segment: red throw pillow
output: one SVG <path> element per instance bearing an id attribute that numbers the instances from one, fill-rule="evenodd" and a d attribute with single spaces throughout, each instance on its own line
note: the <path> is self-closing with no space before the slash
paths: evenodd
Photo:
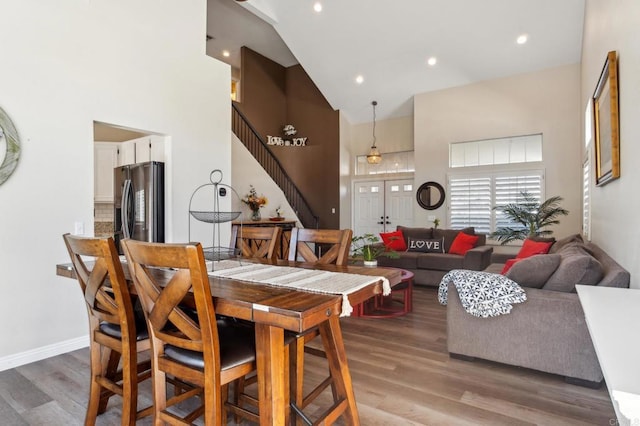
<path id="1" fill-rule="evenodd" d="M 538 242 L 528 239 L 526 239 L 516 257 L 516 259 L 520 259 L 529 257 L 534 255 L 541 254 L 547 254 L 553 242 Z"/>
<path id="2" fill-rule="evenodd" d="M 380 235 L 386 248 L 391 250 L 400 251 L 407 251 L 407 246 L 402 231 L 397 230 L 392 232 L 385 233 L 381 233 Z"/>
<path id="3" fill-rule="evenodd" d="M 505 275 L 513 265 L 523 259 L 517 258 L 511 258 L 506 261 L 504 266 L 501 272 L 502 275 Z"/>
<path id="4" fill-rule="evenodd" d="M 474 247 L 478 240 L 479 236 L 475 235 L 469 235 L 460 231 L 456 236 L 448 252 L 451 254 L 465 255 L 467 251 Z"/>

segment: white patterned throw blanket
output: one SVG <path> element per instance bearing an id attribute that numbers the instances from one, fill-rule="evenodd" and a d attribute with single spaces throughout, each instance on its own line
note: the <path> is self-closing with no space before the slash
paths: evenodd
<path id="1" fill-rule="evenodd" d="M 212 276 L 246 281 L 319 293 L 341 295 L 343 299 L 341 316 L 348 316 L 354 311 L 349 302 L 348 295 L 371 284 L 382 281 L 383 285 L 383 295 L 389 295 L 391 291 L 389 280 L 384 277 L 326 271 L 310 269 L 245 262 L 236 260 L 222 260 L 213 263 L 213 267 L 208 274 Z"/>
<path id="2" fill-rule="evenodd" d="M 461 303 L 465 310 L 472 315 L 485 318 L 511 313 L 512 304 L 526 302 L 526 293 L 517 283 L 502 275 L 479 271 L 461 270 L 452 270 L 443 277 L 439 286 L 438 297 L 440 303 L 446 306 L 448 284 L 453 283 L 457 289 Z"/>

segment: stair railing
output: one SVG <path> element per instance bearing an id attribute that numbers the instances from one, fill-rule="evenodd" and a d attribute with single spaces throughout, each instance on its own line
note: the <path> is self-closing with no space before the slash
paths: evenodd
<path id="1" fill-rule="evenodd" d="M 232 131 L 242 142 L 280 188 L 302 224 L 306 228 L 318 228 L 319 224 L 319 217 L 315 215 L 308 203 L 302 194 L 285 171 L 279 161 L 268 148 L 264 140 L 256 131 L 239 109 L 235 103 L 232 103 Z"/>

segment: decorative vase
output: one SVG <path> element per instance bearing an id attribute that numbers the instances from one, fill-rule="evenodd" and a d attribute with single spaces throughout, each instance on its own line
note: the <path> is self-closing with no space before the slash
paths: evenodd
<path id="1" fill-rule="evenodd" d="M 377 267 L 377 259 L 373 259 L 375 260 L 364 260 L 364 266 L 367 267 Z"/>
<path id="2" fill-rule="evenodd" d="M 252 210 L 251 220 L 254 221 L 260 221 L 261 219 L 261 214 L 259 209 L 255 209 L 257 210 Z"/>

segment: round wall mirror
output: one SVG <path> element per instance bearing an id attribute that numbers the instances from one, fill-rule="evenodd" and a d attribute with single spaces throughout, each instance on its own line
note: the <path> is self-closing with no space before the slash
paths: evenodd
<path id="1" fill-rule="evenodd" d="M 429 210 L 434 210 L 442 206 L 445 200 L 445 190 L 441 185 L 435 182 L 426 182 L 419 187 L 416 194 L 418 204 L 423 208 Z"/>
<path id="2" fill-rule="evenodd" d="M 12 121 L 2 108 L 0 108 L 0 185 L 6 181 L 16 168 L 20 155 L 20 143 L 16 129 Z"/>

